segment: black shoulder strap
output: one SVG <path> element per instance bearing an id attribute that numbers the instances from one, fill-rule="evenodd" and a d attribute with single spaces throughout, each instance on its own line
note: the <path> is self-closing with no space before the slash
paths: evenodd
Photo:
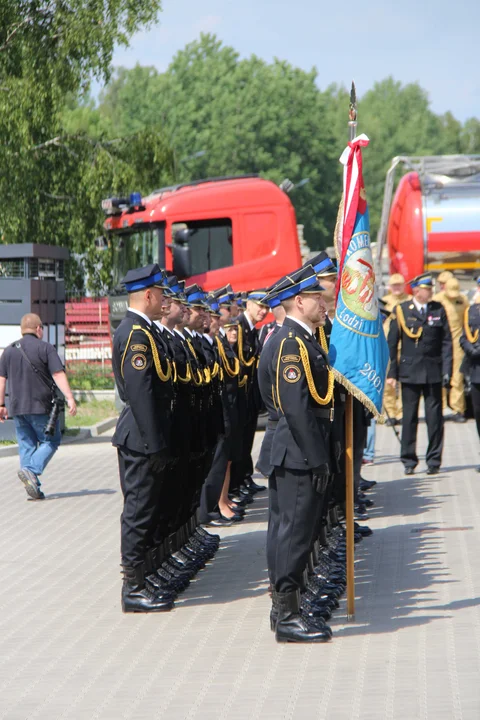
<path id="1" fill-rule="evenodd" d="M 26 354 L 20 342 L 17 342 L 12 345 L 20 351 L 22 355 L 36 375 L 37 375 L 51 391 L 54 387 L 53 379 L 52 381 L 48 380 L 46 376 L 36 367 L 35 367 Z"/>

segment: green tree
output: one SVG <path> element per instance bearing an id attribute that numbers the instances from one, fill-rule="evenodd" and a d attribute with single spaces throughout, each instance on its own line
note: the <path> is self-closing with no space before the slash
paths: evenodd
<path id="1" fill-rule="evenodd" d="M 160 9 L 160 0 L 108 0 L 68 0 L 2 0 L 0 7 L 0 149 L 2 210 L 0 220 L 1 235 L 4 242 L 37 241 L 67 245 L 74 250 L 81 250 L 69 235 L 72 198 L 78 199 L 78 173 L 85 163 L 92 162 L 90 143 L 66 138 L 60 124 L 60 117 L 64 110 L 66 97 L 76 96 L 88 87 L 92 77 L 109 80 L 112 55 L 115 45 L 126 44 L 133 33 L 154 21 Z M 84 114 L 93 109 L 86 105 Z M 95 156 L 94 167 L 100 160 Z"/>

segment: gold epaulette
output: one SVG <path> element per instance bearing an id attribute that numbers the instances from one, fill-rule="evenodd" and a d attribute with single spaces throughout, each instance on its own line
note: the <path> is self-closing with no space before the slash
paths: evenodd
<path id="1" fill-rule="evenodd" d="M 303 341 L 298 337 L 294 336 L 293 332 L 289 331 L 289 339 L 295 339 L 299 347 L 301 361 L 304 369 L 308 387 L 312 399 L 319 405 L 328 405 L 333 401 L 334 381 L 334 375 L 332 370 L 328 367 L 328 378 L 327 391 L 325 397 L 320 396 L 316 388 L 311 368 L 307 349 Z M 287 338 L 284 338 L 281 343 L 278 356 L 276 374 L 276 393 L 278 406 L 283 414 L 283 409 L 281 402 L 279 388 L 279 383 L 280 365 L 284 344 Z"/>
<path id="2" fill-rule="evenodd" d="M 255 354 L 248 361 L 244 358 L 243 351 L 243 329 L 240 323 L 238 326 L 238 338 L 237 342 L 238 346 L 238 356 L 240 363 L 246 367 L 251 367 L 255 363 L 256 359 Z"/>
<path id="3" fill-rule="evenodd" d="M 234 358 L 234 364 L 233 369 L 229 363 L 223 345 L 218 337 L 216 337 L 217 346 L 222 364 L 223 368 L 229 377 L 233 378 L 238 376 L 239 372 L 239 361 L 237 357 Z"/>
<path id="4" fill-rule="evenodd" d="M 401 305 L 400 304 L 395 309 L 396 313 L 397 321 L 400 327 L 408 338 L 416 340 L 417 343 L 422 334 L 423 328 L 422 326 L 416 331 L 411 330 L 406 326 L 405 319 Z"/>
<path id="5" fill-rule="evenodd" d="M 322 398 L 317 391 L 312 373 L 307 349 L 304 342 L 299 337 L 295 337 L 300 350 L 300 354 L 306 377 L 309 390 L 311 396 L 318 405 L 327 405 L 333 400 L 334 380 L 334 373 L 328 366 L 328 378 L 327 391 L 325 397 Z"/>
<path id="6" fill-rule="evenodd" d="M 466 307 L 464 315 L 464 328 L 466 337 L 469 343 L 474 344 L 478 341 L 480 333 L 478 328 L 473 334 L 470 328 L 469 321 L 469 307 Z"/>
<path id="7" fill-rule="evenodd" d="M 155 368 L 158 376 L 162 382 L 168 382 L 172 377 L 172 366 L 168 358 L 166 359 L 167 365 L 167 372 L 163 371 L 157 347 L 154 338 L 148 330 L 140 325 L 133 325 L 126 346 L 122 359 L 121 366 L 121 373 L 124 378 L 124 372 L 123 372 L 125 357 L 129 347 L 131 338 L 134 331 L 139 330 L 143 332 L 147 337 L 149 341 L 152 353 Z"/>

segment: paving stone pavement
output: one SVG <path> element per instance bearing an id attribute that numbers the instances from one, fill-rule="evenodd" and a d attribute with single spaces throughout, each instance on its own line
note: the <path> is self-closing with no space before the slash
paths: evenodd
<path id="1" fill-rule="evenodd" d="M 108 436 L 60 448 L 44 476 L 45 502 L 30 502 L 16 476 L 17 458 L 0 458 L 2 501 L 0 512 L 0 719 L 5 720 L 154 720 L 256 720 L 478 720 L 480 716 L 480 516 L 480 475 L 475 472 L 479 447 L 473 423 L 466 425 L 447 424 L 444 470 L 440 476 L 427 477 L 423 460 L 414 476 L 404 477 L 396 457 L 398 445 L 391 428 L 377 428 L 377 462 L 364 470 L 365 477 L 378 480 L 370 524 L 376 533 L 356 547 L 356 622 L 346 623 L 345 602 L 331 621 L 335 639 L 327 645 L 277 645 L 270 630 L 265 558 L 266 494 L 255 502 L 241 526 L 221 530 L 222 546 L 213 562 L 198 575 L 172 613 L 160 615 L 123 615 L 120 610 L 119 523 L 121 503 L 115 455 Z M 420 427 L 420 447 L 425 448 L 425 427 Z"/>

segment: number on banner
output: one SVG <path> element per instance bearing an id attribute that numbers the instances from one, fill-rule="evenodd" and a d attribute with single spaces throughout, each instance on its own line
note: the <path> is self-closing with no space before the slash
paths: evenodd
<path id="1" fill-rule="evenodd" d="M 367 362 L 365 362 L 363 369 L 360 370 L 360 374 L 365 377 L 366 377 L 369 382 L 372 383 L 376 390 L 380 392 L 382 388 L 383 384 L 381 379 L 374 368 Z"/>

